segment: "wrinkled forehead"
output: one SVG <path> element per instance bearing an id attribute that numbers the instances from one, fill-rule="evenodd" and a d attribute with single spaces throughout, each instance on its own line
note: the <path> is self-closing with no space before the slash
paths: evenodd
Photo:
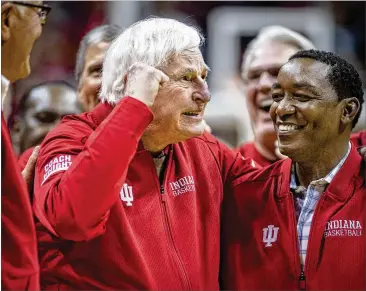
<path id="1" fill-rule="evenodd" d="M 259 43 L 254 47 L 253 47 L 246 60 L 244 60 L 244 65 L 242 68 L 242 73 L 254 70 L 264 70 L 268 68 L 279 68 L 288 61 L 291 56 L 299 50 L 298 48 L 290 44 L 284 42 L 268 40 Z"/>
<path id="2" fill-rule="evenodd" d="M 190 51 L 186 51 L 179 55 L 175 56 L 171 56 L 168 60 L 167 65 L 162 68 L 166 74 L 170 75 L 174 75 L 182 71 L 189 69 L 198 73 L 209 70 L 209 68 L 205 62 L 203 58 L 202 54 L 199 49 L 197 49 Z"/>
<path id="3" fill-rule="evenodd" d="M 86 50 L 85 58 L 85 62 L 89 62 L 97 58 L 100 59 L 104 59 L 106 53 L 111 43 L 107 42 L 96 42 L 98 43 L 94 43 L 90 44 Z"/>
<path id="4" fill-rule="evenodd" d="M 329 67 L 325 64 L 308 58 L 301 58 L 297 59 L 293 59 L 282 66 L 279 72 L 277 79 L 278 83 L 282 85 L 290 85 L 296 83 L 305 83 L 309 84 L 314 87 L 324 88 L 330 86 L 327 76 L 329 71 Z"/>

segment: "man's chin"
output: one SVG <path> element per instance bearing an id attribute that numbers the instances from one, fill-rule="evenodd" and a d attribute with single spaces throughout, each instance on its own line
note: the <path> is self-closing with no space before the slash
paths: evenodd
<path id="1" fill-rule="evenodd" d="M 184 129 L 186 130 L 181 130 L 181 133 L 182 139 L 186 140 L 192 138 L 200 136 L 205 132 L 205 127 L 203 123 L 199 126 L 195 126 L 194 128 Z"/>
<path id="2" fill-rule="evenodd" d="M 297 145 L 293 144 L 281 144 L 277 149 L 280 154 L 284 156 L 288 157 L 293 160 L 296 160 L 296 157 L 300 155 L 301 157 L 302 153 L 302 149 L 300 146 L 300 149 Z"/>
<path id="3" fill-rule="evenodd" d="M 17 79 L 18 80 L 25 78 L 29 76 L 31 72 L 31 66 L 30 68 L 29 57 L 22 65 L 19 71 L 18 70 Z"/>

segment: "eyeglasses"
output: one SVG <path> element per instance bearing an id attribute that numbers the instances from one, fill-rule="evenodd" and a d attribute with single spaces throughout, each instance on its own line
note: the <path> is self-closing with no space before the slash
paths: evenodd
<path id="1" fill-rule="evenodd" d="M 19 5 L 35 8 L 38 8 L 37 15 L 38 15 L 40 19 L 41 25 L 45 25 L 47 21 L 47 17 L 52 8 L 50 6 L 46 5 L 39 5 L 25 2 L 17 1 L 12 1 L 10 2 Z"/>

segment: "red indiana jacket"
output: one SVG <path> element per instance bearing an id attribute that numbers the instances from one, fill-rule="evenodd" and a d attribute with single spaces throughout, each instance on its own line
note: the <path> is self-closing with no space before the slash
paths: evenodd
<path id="1" fill-rule="evenodd" d="M 36 170 L 34 197 L 34 211 L 40 221 L 37 225 L 41 270 L 41 289 L 104 290 L 215 290 L 219 288 L 218 281 L 220 236 L 220 212 L 223 195 L 223 188 L 241 173 L 254 170 L 251 160 L 245 160 L 207 134 L 179 143 L 168 146 L 165 151 L 168 159 L 164 181 L 160 184 L 151 154 L 145 150 L 139 140 L 153 117 L 151 110 L 138 100 L 126 96 L 115 108 L 105 104 L 98 105 L 92 112 L 65 118 L 46 138 L 41 147 Z"/>
<path id="2" fill-rule="evenodd" d="M 300 289 L 315 290 L 366 290 L 365 249 L 366 239 L 365 234 L 366 194 L 363 169 L 361 170 L 361 157 L 352 145 L 351 152 L 343 165 L 321 197 L 316 207 L 311 227 L 304 272 L 304 276 L 300 278 L 300 264 L 294 200 L 290 190 L 290 181 L 291 159 L 284 159 L 258 172 L 243 176 L 235 181 L 234 195 L 225 196 L 222 240 L 223 240 L 221 273 L 222 289 L 237 290 L 296 290 Z"/>
<path id="3" fill-rule="evenodd" d="M 36 235 L 32 210 L 26 185 L 22 176 L 15 157 L 6 123 L 2 112 L 1 137 L 1 225 L 1 252 L 1 284 L 2 290 L 40 290 L 39 283 L 39 270 Z"/>
<path id="4" fill-rule="evenodd" d="M 362 131 L 351 134 L 351 138 L 350 139 L 353 144 L 357 147 L 361 147 L 366 146 L 366 130 Z"/>

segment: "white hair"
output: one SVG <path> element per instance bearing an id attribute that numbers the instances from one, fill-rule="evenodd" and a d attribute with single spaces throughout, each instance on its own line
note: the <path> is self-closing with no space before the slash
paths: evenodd
<path id="1" fill-rule="evenodd" d="M 142 20 L 132 25 L 121 33 L 111 45 L 106 54 L 103 66 L 101 90 L 99 96 L 101 100 L 113 104 L 117 103 L 123 96 L 123 84 L 122 77 L 129 67 L 136 62 L 142 62 L 156 68 L 166 65 L 170 58 L 173 57 L 196 51 L 204 43 L 204 38 L 197 28 L 172 19 L 154 17 Z"/>
<path id="2" fill-rule="evenodd" d="M 301 50 L 315 49 L 315 45 L 308 39 L 302 35 L 294 31 L 284 27 L 276 25 L 268 26 L 261 29 L 258 34 L 248 45 L 243 55 L 243 58 L 241 70 L 243 79 L 246 79 L 246 75 L 248 70 L 249 65 L 253 58 L 253 54 L 256 49 L 261 45 L 269 41 L 281 42 L 297 48 Z"/>

